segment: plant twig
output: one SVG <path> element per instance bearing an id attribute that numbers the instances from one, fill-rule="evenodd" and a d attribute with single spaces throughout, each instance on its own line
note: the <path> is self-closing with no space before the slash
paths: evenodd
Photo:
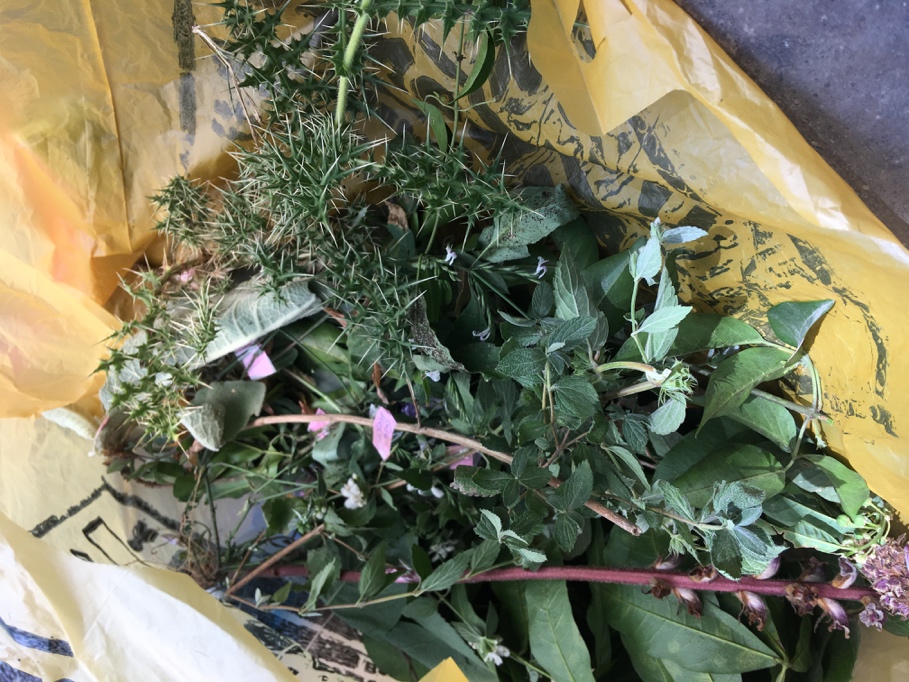
<path id="1" fill-rule="evenodd" d="M 394 430 L 421 435 L 467 447 L 509 465 L 513 463 L 513 457 L 505 453 L 488 448 L 480 442 L 462 435 L 433 428 L 421 427 L 404 423 L 397 423 Z M 276 415 L 257 418 L 250 423 L 247 428 L 253 428 L 266 425 L 289 423 L 310 423 L 315 421 L 332 423 L 339 422 L 353 424 L 372 428 L 374 421 L 369 418 L 343 414 L 302 415 Z M 642 531 L 636 525 L 597 502 L 587 501 L 584 506 L 633 535 L 638 536 Z M 548 485 L 558 488 L 562 482 L 553 477 Z"/>
<path id="2" fill-rule="evenodd" d="M 720 576 L 710 581 L 698 581 L 686 573 L 657 570 L 652 568 L 616 568 L 581 566 L 553 566 L 531 571 L 518 567 L 499 568 L 461 578 L 458 583 L 473 583 L 536 580 L 618 584 L 647 586 L 659 579 L 670 587 L 713 592 L 731 592 L 746 591 L 767 596 L 785 596 L 789 587 L 794 584 L 804 584 L 815 590 L 818 597 L 850 601 L 859 601 L 865 597 L 872 597 L 876 594 L 871 587 L 853 587 L 842 589 L 827 583 L 800 583 L 794 580 L 778 579 L 760 579 L 753 577 L 744 577 L 734 580 Z M 305 566 L 282 566 L 273 569 L 266 574 L 270 577 L 299 577 L 308 575 Z M 355 571 L 343 571 L 339 578 L 346 582 L 358 582 L 361 574 Z M 417 582 L 419 578 L 403 576 L 395 582 Z"/>
<path id="3" fill-rule="evenodd" d="M 316 527 L 270 557 L 264 562 L 256 567 L 240 580 L 229 587 L 226 594 L 230 596 L 259 575 L 314 537 L 320 534 L 324 531 L 325 525 L 321 524 Z"/>

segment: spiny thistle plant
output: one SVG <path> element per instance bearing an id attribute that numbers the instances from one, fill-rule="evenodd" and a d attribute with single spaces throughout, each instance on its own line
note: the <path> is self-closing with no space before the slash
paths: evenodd
<path id="1" fill-rule="evenodd" d="M 400 679 L 415 679 L 451 655 L 471 680 L 600 679 L 619 671 L 648 680 L 748 673 L 750 679 L 820 679 L 855 654 L 843 638 L 855 632 L 855 618 L 871 627 L 905 628 L 907 556 L 902 540 L 887 539 L 892 513 L 855 472 L 822 451 L 819 424 L 829 420 L 805 338 L 833 305 L 833 301 L 784 302 L 766 311 L 767 335 L 736 319 L 698 310 L 678 300 L 677 247 L 707 235 L 699 227 L 650 224 L 648 234 L 625 252 L 605 255 L 565 187 L 513 188 L 501 163 L 480 164 L 457 134 L 457 98 L 420 107 L 439 124 L 426 138 L 366 139 L 362 116 L 370 115 L 368 37 L 390 10 L 419 24 L 438 19 L 446 34 L 468 22 L 462 35 L 490 30 L 503 45 L 527 19 L 526 5 L 374 2 L 317 4 L 311 31 L 280 40 L 282 15 L 232 0 L 221 3 L 230 35 L 225 48 L 244 64 L 242 85 L 268 88 L 271 105 L 251 147 L 237 152 L 238 176 L 215 187 L 176 177 L 156 198 L 164 232 L 182 258 L 140 274 L 130 288 L 139 312 L 112 340 L 104 399 L 109 415 L 97 438 L 112 470 L 138 481 L 169 485 L 189 509 L 228 497 L 245 497 L 244 516 L 260 509 L 268 527 L 255 543 L 235 543 L 236 529 L 186 543 L 206 561 L 195 573 L 225 587 L 227 599 L 257 608 L 313 616 L 331 609 L 359 630 L 378 667 Z M 809 400 L 781 396 L 776 381 L 797 372 L 811 386 Z M 275 555 L 264 540 L 284 534 L 294 539 Z M 254 581 L 265 576 L 285 580 L 276 588 Z M 829 627 L 812 627 L 809 615 L 818 613 Z"/>

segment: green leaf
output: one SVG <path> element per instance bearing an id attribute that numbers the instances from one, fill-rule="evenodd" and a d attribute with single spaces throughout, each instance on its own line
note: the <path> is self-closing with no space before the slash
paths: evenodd
<path id="1" fill-rule="evenodd" d="M 557 418 L 561 415 L 566 415 L 580 419 L 585 419 L 593 416 L 597 411 L 599 404 L 598 394 L 584 376 L 572 375 L 559 379 L 552 387 L 552 393 L 554 398 Z"/>
<path id="2" fill-rule="evenodd" d="M 468 466 L 460 466 L 455 469 L 454 476 L 457 489 L 466 494 L 486 497 L 493 496 L 503 491 L 507 485 L 516 479 L 510 472 L 492 470 L 480 467 Z"/>
<path id="3" fill-rule="evenodd" d="M 686 399 L 684 395 L 676 393 L 672 393 L 669 397 L 660 407 L 651 414 L 651 432 L 660 435 L 667 435 L 678 430 L 685 418 L 686 414 Z"/>
<path id="4" fill-rule="evenodd" d="M 262 506 L 262 513 L 267 525 L 267 530 L 269 535 L 275 535 L 283 533 L 294 517 L 293 514 L 291 501 L 285 497 L 278 497 L 266 501 Z"/>
<path id="5" fill-rule="evenodd" d="M 207 347 L 204 357 L 197 362 L 192 362 L 191 366 L 202 366 L 251 344 L 258 339 L 299 319 L 320 312 L 322 308 L 322 301 L 309 290 L 307 281 L 296 280 L 279 288 L 277 292 L 264 292 L 252 282 L 241 284 L 223 296 L 217 308 L 218 331 L 214 339 Z"/>
<path id="6" fill-rule="evenodd" d="M 412 103 L 426 116 L 428 128 L 434 138 L 439 148 L 444 149 L 448 148 L 450 132 L 445 120 L 445 116 L 439 108 L 429 102 L 420 100 L 412 99 Z"/>
<path id="7" fill-rule="evenodd" d="M 570 254 L 565 254 L 560 260 L 557 266 L 554 278 L 555 314 L 559 319 L 570 320 L 580 316 L 594 316 L 596 311 L 584 282 Z"/>
<path id="8" fill-rule="evenodd" d="M 767 315 L 770 326 L 778 338 L 785 343 L 796 348 L 801 346 L 810 329 L 834 306 L 834 300 L 827 300 L 800 302 L 786 302 L 775 305 L 768 311 Z"/>
<path id="9" fill-rule="evenodd" d="M 501 546 L 499 542 L 495 540 L 485 540 L 476 546 L 470 556 L 470 571 L 473 573 L 480 573 L 488 569 L 493 566 L 501 550 Z"/>
<path id="10" fill-rule="evenodd" d="M 562 321 L 549 333 L 548 341 L 550 344 L 561 343 L 565 344 L 568 350 L 578 342 L 585 340 L 593 333 L 596 327 L 596 318 L 589 316 L 581 316 L 573 319 Z"/>
<path id="11" fill-rule="evenodd" d="M 691 504 L 681 491 L 670 483 L 664 480 L 659 480 L 654 483 L 654 488 L 663 495 L 666 508 L 675 513 L 690 521 L 695 521 L 695 514 Z"/>
<path id="12" fill-rule="evenodd" d="M 485 509 L 481 509 L 481 518 L 475 531 L 480 537 L 486 540 L 494 540 L 499 544 L 502 531 L 502 525 L 501 520 L 497 515 L 490 511 Z"/>
<path id="13" fill-rule="evenodd" d="M 538 349 L 520 348 L 510 353 L 500 360 L 496 368 L 498 372 L 515 380 L 523 386 L 528 387 L 542 384 L 546 360 L 545 355 Z"/>
<path id="14" fill-rule="evenodd" d="M 593 474 L 589 463 L 585 460 L 581 463 L 553 494 L 550 499 L 553 506 L 560 511 L 565 512 L 581 507 L 590 498 L 593 488 Z"/>
<path id="15" fill-rule="evenodd" d="M 447 590 L 459 580 L 463 577 L 470 563 L 471 557 L 469 553 L 461 553 L 446 561 L 436 568 L 431 575 L 420 583 L 420 592 L 426 592 Z"/>
<path id="16" fill-rule="evenodd" d="M 566 514 L 560 514 L 556 515 L 555 532 L 556 541 L 563 552 L 571 552 L 577 542 L 581 532 L 581 525 L 578 520 L 570 513 Z"/>
<path id="17" fill-rule="evenodd" d="M 496 263 L 529 257 L 527 246 L 535 243 L 546 237 L 560 226 L 580 216 L 577 208 L 568 195 L 563 184 L 552 188 L 534 187 L 524 188 L 520 193 L 521 208 L 496 214 L 493 225 L 484 229 L 479 238 L 479 244 L 485 249 L 482 256 L 485 260 Z"/>
<path id="18" fill-rule="evenodd" d="M 672 481 L 711 453 L 726 447 L 730 444 L 756 443 L 762 440 L 755 433 L 746 427 L 726 418 L 720 418 L 712 421 L 697 432 L 688 433 L 664 454 L 654 473 L 655 478 Z"/>
<path id="19" fill-rule="evenodd" d="M 196 441 L 207 449 L 215 451 L 221 448 L 224 443 L 224 407 L 204 404 L 199 406 L 188 408 L 181 413 L 180 422 L 186 428 Z"/>
<path id="20" fill-rule="evenodd" d="M 264 383 L 256 381 L 233 381 L 219 382 L 211 382 L 209 388 L 202 388 L 198 390 L 192 402 L 195 406 L 208 405 L 223 409 L 223 422 L 224 426 L 222 436 L 224 442 L 232 440 L 245 428 L 249 422 L 250 418 L 260 413 L 265 398 L 266 388 Z"/>
<path id="21" fill-rule="evenodd" d="M 705 350 L 741 345 L 750 345 L 763 343 L 763 337 L 751 326 L 737 319 L 717 314 L 695 312 L 683 319 L 679 326 L 679 332 L 668 354 L 674 356 L 679 356 Z"/>
<path id="22" fill-rule="evenodd" d="M 644 682 L 741 682 L 742 678 L 740 674 L 715 674 L 690 671 L 680 666 L 671 660 L 654 658 L 639 646 L 634 636 L 622 634 L 621 639 L 623 644 L 628 652 L 635 670 Z"/>
<path id="23" fill-rule="evenodd" d="M 658 239 L 652 237 L 647 239 L 643 247 L 631 254 L 629 262 L 629 269 L 633 278 L 637 280 L 645 279 L 649 284 L 654 284 L 654 278 L 660 273 L 663 264 L 660 243 Z"/>
<path id="24" fill-rule="evenodd" d="M 531 307 L 532 315 L 536 318 L 542 318 L 549 315 L 554 305 L 555 301 L 553 289 L 551 283 L 544 281 L 540 281 L 537 285 L 534 290 Z"/>
<path id="25" fill-rule="evenodd" d="M 817 519 L 805 518 L 787 528 L 781 528 L 784 539 L 795 547 L 813 548 L 825 553 L 836 554 L 842 549 L 841 542 L 835 535 L 831 533 L 823 526 L 818 524 Z"/>
<path id="26" fill-rule="evenodd" d="M 656 333 L 669 331 L 677 326 L 687 315 L 693 311 L 693 308 L 689 306 L 672 306 L 655 311 L 644 320 L 638 328 L 638 333 Z"/>
<path id="27" fill-rule="evenodd" d="M 668 246 L 679 245 L 700 239 L 707 236 L 708 232 L 700 228 L 692 226 L 681 226 L 673 228 L 667 229 L 662 233 L 661 241 L 663 245 Z"/>
<path id="28" fill-rule="evenodd" d="M 584 270 L 594 264 L 598 256 L 599 248 L 596 237 L 585 219 L 581 216 L 560 227 L 552 233 L 551 237 L 562 255 L 569 253 L 578 270 Z"/>
<path id="29" fill-rule="evenodd" d="M 625 448 L 620 446 L 606 446 L 605 448 L 608 453 L 619 458 L 637 479 L 645 489 L 649 487 L 647 477 L 639 461 L 632 452 Z"/>
<path id="30" fill-rule="evenodd" d="M 362 635 L 361 640 L 370 659 L 381 672 L 398 680 L 411 680 L 411 665 L 406 655 L 401 651 L 388 645 L 384 640 Z"/>
<path id="31" fill-rule="evenodd" d="M 710 377 L 705 394 L 704 414 L 701 423 L 701 428 L 710 419 L 726 414 L 743 403 L 753 389 L 763 382 L 779 378 L 788 372 L 788 364 L 791 354 L 781 349 L 766 347 L 745 349 L 721 361 Z"/>
<path id="32" fill-rule="evenodd" d="M 319 439 L 317 439 L 313 445 L 312 456 L 315 461 L 327 467 L 331 467 L 342 459 L 339 453 L 339 447 L 347 425 L 342 423 L 333 425 L 330 427 L 326 435 Z"/>
<path id="33" fill-rule="evenodd" d="M 622 633 L 634 636 L 641 650 L 656 658 L 669 661 L 685 669 L 697 672 L 715 674 L 732 674 L 771 667 L 780 663 L 779 658 L 755 635 L 736 619 L 705 599 L 702 617 L 698 618 L 689 614 L 670 599 L 658 600 L 642 591 L 638 586 L 609 585 L 604 587 L 608 606 L 604 616 L 610 626 Z"/>
<path id="34" fill-rule="evenodd" d="M 529 639 L 532 655 L 551 677 L 554 682 L 594 682 L 589 653 L 573 617 L 566 584 L 559 581 L 528 581 L 525 587 L 525 601 L 529 625 Z"/>
<path id="35" fill-rule="evenodd" d="M 360 600 L 367 600 L 374 596 L 385 588 L 389 583 L 388 576 L 386 573 L 386 546 L 383 542 L 374 550 L 364 566 L 359 581 L 359 596 Z"/>
<path id="36" fill-rule="evenodd" d="M 592 296 L 592 301 L 605 313 L 610 328 L 617 329 L 622 325 L 625 315 L 629 310 L 632 294 L 635 284 L 628 268 L 630 253 L 626 250 L 608 257 L 595 263 L 584 270 L 582 276 Z"/>
<path id="37" fill-rule="evenodd" d="M 783 466 L 771 452 L 752 445 L 744 444 L 731 444 L 726 447 L 715 450 L 695 463 L 686 471 L 670 480 L 689 500 L 696 507 L 703 507 L 712 498 L 714 486 L 717 481 L 737 482 L 758 488 L 769 498 L 781 492 L 785 485 L 785 471 Z"/>
<path id="38" fill-rule="evenodd" d="M 797 474 L 792 480 L 803 489 L 820 494 L 824 486 L 829 486 L 834 492 L 845 512 L 854 519 L 871 495 L 867 485 L 863 478 L 833 457 L 821 455 L 807 455 L 797 460 Z"/>
<path id="39" fill-rule="evenodd" d="M 727 416 L 732 419 L 753 429 L 787 452 L 791 452 L 798 431 L 794 417 L 785 407 L 760 396 L 749 395 L 741 405 L 727 411 Z"/>
<path id="40" fill-rule="evenodd" d="M 415 363 L 421 371 L 464 371 L 464 366 L 453 359 L 448 348 L 441 343 L 428 320 L 425 301 L 421 296 L 408 309 L 407 316 L 413 341 L 417 347 L 418 354 L 414 355 Z M 423 359 L 423 363 L 416 362 Z"/>
<path id="41" fill-rule="evenodd" d="M 477 48 L 472 68 L 463 87 L 455 96 L 455 100 L 465 97 L 480 89 L 487 80 L 495 63 L 496 49 L 491 31 L 487 30 L 479 34 Z"/>

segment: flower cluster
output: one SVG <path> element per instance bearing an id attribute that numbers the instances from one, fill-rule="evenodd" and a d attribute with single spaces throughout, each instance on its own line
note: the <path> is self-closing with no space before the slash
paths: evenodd
<path id="1" fill-rule="evenodd" d="M 895 540 L 891 539 L 884 544 L 876 548 L 869 558 L 865 561 L 862 571 L 875 591 L 879 594 L 880 605 L 888 611 L 905 619 L 909 619 L 909 546 L 904 545 L 905 535 Z"/>

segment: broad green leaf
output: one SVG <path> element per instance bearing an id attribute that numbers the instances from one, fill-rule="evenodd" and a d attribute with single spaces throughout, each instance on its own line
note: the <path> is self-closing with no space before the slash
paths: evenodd
<path id="1" fill-rule="evenodd" d="M 590 657 L 586 645 L 574 620 L 566 583 L 557 581 L 528 581 L 525 587 L 525 601 L 529 625 L 529 639 L 531 652 L 534 658 L 547 672 L 554 682 L 594 682 Z"/>
<path id="2" fill-rule="evenodd" d="M 787 528 L 780 529 L 785 540 L 795 547 L 813 548 L 825 553 L 836 554 L 842 549 L 840 541 L 835 536 L 822 526 L 814 519 L 806 518 Z"/>
<path id="3" fill-rule="evenodd" d="M 495 216 L 493 225 L 484 229 L 479 238 L 480 246 L 485 247 L 482 258 L 491 262 L 501 262 L 524 258 L 530 256 L 527 246 L 535 243 L 546 237 L 557 228 L 580 216 L 576 206 L 567 193 L 563 184 L 553 188 L 534 187 L 524 188 L 520 193 L 521 207 L 513 211 L 500 213 Z"/>
<path id="4" fill-rule="evenodd" d="M 626 250 L 610 256 L 595 263 L 584 270 L 582 276 L 587 285 L 592 297 L 592 301 L 605 315 L 610 329 L 618 329 L 623 325 L 624 315 L 628 312 L 634 287 L 634 281 L 628 269 L 629 251 Z"/>
<path id="5" fill-rule="evenodd" d="M 635 455 L 626 448 L 619 446 L 606 446 L 606 451 L 612 455 L 618 457 L 638 480 L 645 489 L 648 487 L 648 480 L 639 461 Z"/>
<path id="6" fill-rule="evenodd" d="M 729 419 L 722 417 L 711 422 L 698 431 L 688 433 L 664 454 L 654 473 L 655 478 L 664 478 L 668 481 L 674 480 L 703 459 L 716 450 L 727 448 L 733 444 L 757 443 L 762 439 L 750 429 Z"/>
<path id="7" fill-rule="evenodd" d="M 552 387 L 552 393 L 554 397 L 557 417 L 562 414 L 581 419 L 592 417 L 596 412 L 599 405 L 598 395 L 593 387 L 583 376 L 571 375 L 558 380 Z"/>
<path id="8" fill-rule="evenodd" d="M 685 355 L 699 351 L 739 345 L 763 344 L 763 339 L 759 333 L 749 325 L 737 319 L 717 314 L 695 312 L 684 318 L 679 326 L 679 332 L 668 354 L 675 356 Z"/>
<path id="9" fill-rule="evenodd" d="M 682 244 L 697 240 L 707 236 L 708 232 L 700 228 L 692 226 L 681 226 L 664 230 L 662 234 L 661 240 L 664 245 L 670 246 Z"/>
<path id="10" fill-rule="evenodd" d="M 688 314 L 692 312 L 693 308 L 689 306 L 673 306 L 657 310 L 646 318 L 644 320 L 638 328 L 638 333 L 656 333 L 669 331 L 677 326 Z"/>
<path id="11" fill-rule="evenodd" d="M 479 34 L 476 53 L 470 73 L 461 90 L 456 94 L 454 99 L 460 99 L 471 94 L 481 88 L 488 78 L 495 63 L 496 53 L 496 48 L 491 32 L 487 30 Z"/>
<path id="12" fill-rule="evenodd" d="M 581 526 L 578 520 L 569 513 L 567 514 L 559 514 L 556 516 L 555 529 L 555 538 L 560 548 L 564 552 L 569 553 L 574 547 L 577 542 L 581 532 Z"/>
<path id="13" fill-rule="evenodd" d="M 466 494 L 486 497 L 495 495 L 502 492 L 509 483 L 514 481 L 515 477 L 509 472 L 492 470 L 480 467 L 468 466 L 460 466 L 455 469 L 454 477 L 457 489 Z"/>
<path id="14" fill-rule="evenodd" d="M 266 501 L 262 506 L 262 512 L 266 523 L 269 536 L 281 534 L 285 532 L 289 524 L 294 517 L 290 500 L 285 497 L 278 497 Z"/>
<path id="15" fill-rule="evenodd" d="M 533 293 L 531 309 L 533 315 L 537 318 L 542 318 L 548 316 L 551 312 L 555 302 L 554 294 L 552 286 L 549 282 L 541 281 L 536 286 Z"/>
<path id="16" fill-rule="evenodd" d="M 180 415 L 180 423 L 186 428 L 196 441 L 207 449 L 217 451 L 224 443 L 224 424 L 225 412 L 223 407 L 219 405 L 203 404 L 198 406 L 188 408 Z"/>
<path id="17" fill-rule="evenodd" d="M 637 280 L 645 279 L 649 284 L 654 284 L 654 279 L 660 272 L 663 265 L 661 249 L 659 240 L 652 237 L 647 239 L 643 247 L 631 253 L 629 261 L 629 269 L 633 278 Z"/>
<path id="18" fill-rule="evenodd" d="M 787 452 L 791 452 L 798 430 L 793 415 L 783 406 L 759 396 L 749 395 L 741 405 L 727 411 L 727 416 L 732 419 L 753 429 Z"/>
<path id="19" fill-rule="evenodd" d="M 566 512 L 580 507 L 589 500 L 593 487 L 593 474 L 589 463 L 585 460 L 580 464 L 553 494 L 550 499 L 553 506 L 560 511 Z"/>
<path id="20" fill-rule="evenodd" d="M 203 359 L 193 366 L 204 365 L 247 346 L 258 339 L 299 319 L 319 312 L 322 308 L 322 301 L 308 289 L 308 282 L 296 280 L 281 287 L 277 292 L 264 292 L 252 283 L 244 283 L 224 295 L 217 307 L 217 317 L 218 331 L 213 341 L 208 345 Z"/>
<path id="21" fill-rule="evenodd" d="M 658 600 L 635 586 L 609 585 L 604 587 L 608 606 L 604 616 L 609 625 L 623 634 L 631 634 L 635 636 L 641 649 L 656 658 L 671 661 L 682 668 L 697 672 L 716 674 L 732 674 L 767 668 L 780 663 L 779 659 L 766 645 L 743 624 L 705 599 L 702 617 L 698 618 L 679 608 L 674 599 Z"/>
<path id="22" fill-rule="evenodd" d="M 594 316 L 595 310 L 590 295 L 583 280 L 570 255 L 566 254 L 560 260 L 557 266 L 554 278 L 555 314 L 560 319 L 567 320 L 586 315 Z"/>
<path id="23" fill-rule="evenodd" d="M 362 634 L 361 640 L 370 659 L 381 672 L 398 680 L 406 680 L 411 679 L 411 664 L 404 652 L 388 645 L 385 641 Z"/>
<path id="24" fill-rule="evenodd" d="M 485 540 L 475 547 L 470 555 L 470 569 L 472 573 L 479 573 L 488 569 L 493 566 L 501 550 L 500 542 L 492 540 Z"/>
<path id="25" fill-rule="evenodd" d="M 797 474 L 792 481 L 809 492 L 816 492 L 829 499 L 830 498 L 822 494 L 822 488 L 827 485 L 833 490 L 844 511 L 853 518 L 857 516 L 862 506 L 868 501 L 870 494 L 867 484 L 861 476 L 844 465 L 833 457 L 822 455 L 808 455 L 799 459 L 797 463 Z"/>
<path id="26" fill-rule="evenodd" d="M 621 639 L 630 657 L 635 670 L 644 682 L 741 682 L 742 678 L 740 674 L 719 674 L 696 672 L 683 668 L 670 659 L 658 659 L 651 656 L 637 643 L 637 639 L 632 635 L 622 634 Z"/>
<path id="27" fill-rule="evenodd" d="M 805 302 L 784 302 L 771 307 L 767 314 L 769 324 L 778 338 L 785 343 L 794 347 L 800 347 L 809 331 L 834 305 L 834 300 L 824 300 Z"/>
<path id="28" fill-rule="evenodd" d="M 385 588 L 390 583 L 386 571 L 386 546 L 383 542 L 374 550 L 365 564 L 361 573 L 359 583 L 359 600 L 367 600 L 374 596 Z"/>
<path id="29" fill-rule="evenodd" d="M 712 373 L 705 394 L 704 414 L 701 423 L 701 428 L 710 419 L 726 414 L 743 403 L 753 389 L 763 382 L 779 378 L 787 373 L 791 354 L 781 349 L 766 347 L 745 349 L 723 360 Z"/>
<path id="30" fill-rule="evenodd" d="M 472 649 L 469 654 L 463 651 L 461 645 L 451 646 L 455 641 L 447 631 L 451 626 L 443 621 L 444 627 L 437 628 L 438 621 L 433 621 L 430 628 L 420 624 L 401 622 L 387 632 L 383 639 L 389 645 L 400 650 L 429 669 L 433 668 L 450 656 L 469 680 L 480 682 L 498 682 L 498 675 L 484 664 Z M 466 647 L 466 643 L 461 640 L 461 644 Z M 455 630 L 454 635 L 460 640 Z"/>
<path id="31" fill-rule="evenodd" d="M 674 393 L 656 410 L 651 415 L 651 432 L 660 435 L 666 435 L 677 431 L 685 419 L 686 413 L 686 399 L 684 395 Z"/>
<path id="32" fill-rule="evenodd" d="M 339 462 L 342 458 L 339 452 L 339 447 L 346 429 L 346 424 L 341 423 L 333 425 L 329 428 L 327 434 L 316 440 L 313 446 L 312 455 L 313 459 L 324 466 L 330 467 L 335 463 Z"/>
<path id="33" fill-rule="evenodd" d="M 574 220 L 560 227 L 552 233 L 551 238 L 556 244 L 561 254 L 569 253 L 577 268 L 582 271 L 594 264 L 598 257 L 599 245 L 593 232 L 582 215 Z"/>
<path id="34" fill-rule="evenodd" d="M 496 368 L 499 373 L 513 379 L 525 387 L 530 387 L 542 384 L 546 360 L 545 355 L 538 349 L 520 348 L 510 353 L 500 360 Z"/>
<path id="35" fill-rule="evenodd" d="M 687 497 L 677 488 L 666 480 L 659 480 L 654 483 L 654 488 L 663 495 L 666 508 L 675 513 L 690 521 L 695 521 L 695 513 Z"/>
<path id="36" fill-rule="evenodd" d="M 839 525 L 837 520 L 809 506 L 812 501 L 808 495 L 792 494 L 793 485 L 789 485 L 783 495 L 778 495 L 764 503 L 764 511 L 769 518 L 784 526 L 793 526 L 803 519 L 810 519 L 812 524 L 825 532 L 831 537 L 845 537 L 846 529 Z"/>
<path id="37" fill-rule="evenodd" d="M 218 382 L 211 382 L 209 388 L 202 388 L 198 390 L 192 402 L 193 405 L 210 405 L 223 410 L 223 441 L 226 442 L 236 437 L 247 425 L 251 417 L 260 414 L 265 396 L 266 388 L 264 383 L 256 381 L 234 381 Z"/>
<path id="38" fill-rule="evenodd" d="M 448 589 L 463 577 L 470 563 L 471 556 L 466 553 L 461 553 L 446 561 L 436 568 L 435 571 L 420 583 L 420 592 L 440 591 Z"/>
<path id="39" fill-rule="evenodd" d="M 589 316 L 581 316 L 573 319 L 563 321 L 556 326 L 549 334 L 548 342 L 552 344 L 560 342 L 568 344 L 568 348 L 572 348 L 575 342 L 579 342 L 588 338 L 593 332 L 596 326 L 596 318 Z"/>
<path id="40" fill-rule="evenodd" d="M 751 444 L 730 444 L 712 451 L 689 468 L 670 480 L 689 500 L 696 507 L 703 507 L 711 499 L 716 481 L 737 482 L 760 489 L 769 498 L 781 492 L 785 485 L 785 474 L 783 466 L 772 453 Z"/>

